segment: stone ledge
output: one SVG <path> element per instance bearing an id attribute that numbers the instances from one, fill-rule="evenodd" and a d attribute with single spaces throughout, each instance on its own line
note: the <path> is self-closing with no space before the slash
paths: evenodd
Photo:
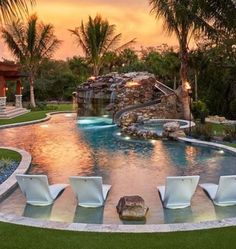
<path id="1" fill-rule="evenodd" d="M 41 119 L 29 121 L 17 123 L 2 125 L 0 125 L 0 129 L 10 128 L 14 128 L 14 127 L 30 125 L 39 123 L 47 121 L 51 119 L 51 115 L 67 113 L 77 113 L 74 111 L 59 111 L 57 112 L 50 112 L 46 114 L 46 117 Z"/>
<path id="2" fill-rule="evenodd" d="M 16 170 L 12 173 L 10 177 L 0 185 L 0 201 L 9 194 L 13 191 L 17 184 L 16 175 L 17 174 L 23 174 L 27 172 L 30 167 L 31 162 L 32 158 L 30 154 L 27 152 L 23 150 L 11 147 L 0 147 L 0 149 L 4 149 L 11 150 L 17 152 L 22 156 L 21 161 L 19 165 Z"/>
<path id="3" fill-rule="evenodd" d="M 232 153 L 236 154 L 236 148 L 231 147 L 223 144 L 220 144 L 212 142 L 202 141 L 197 139 L 187 138 L 178 138 L 178 141 L 183 142 L 199 145 L 197 146 L 204 146 L 213 148 L 217 149 L 221 149 Z"/>
<path id="4" fill-rule="evenodd" d="M 106 232 L 119 233 L 157 233 L 174 232 L 187 231 L 202 230 L 216 228 L 221 228 L 233 226 L 236 226 L 236 218 L 229 218 L 221 220 L 207 221 L 195 223 L 187 223 L 165 224 L 160 224 L 138 225 L 127 225 L 105 224 L 100 225 L 96 224 L 74 223 L 68 223 L 64 222 L 52 221 L 41 220 L 30 218 L 9 214 L 0 213 L 0 222 L 4 222 L 14 224 L 27 226 L 39 228 L 43 228 L 61 230 L 69 231 L 86 232 L 101 232 L 108 233 Z"/>
<path id="5" fill-rule="evenodd" d="M 163 134 L 158 131 L 145 129 L 145 127 L 138 126 L 141 124 L 137 122 L 138 123 L 133 123 L 132 125 L 125 127 L 123 127 L 122 132 L 125 134 L 139 138 L 146 139 L 159 139 L 163 138 Z M 187 120 L 177 119 L 151 119 L 149 120 L 144 122 L 143 124 L 151 124 L 156 122 L 158 122 L 156 123 L 165 121 L 168 122 L 183 122 L 186 123 L 180 126 L 180 130 L 185 130 L 195 126 L 195 124 L 192 120 L 191 122 Z"/>

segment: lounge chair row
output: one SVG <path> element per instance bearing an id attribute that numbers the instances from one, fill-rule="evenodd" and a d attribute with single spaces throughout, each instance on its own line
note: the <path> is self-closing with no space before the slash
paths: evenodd
<path id="1" fill-rule="evenodd" d="M 33 175 L 17 174 L 16 177 L 21 190 L 26 197 L 27 203 L 38 206 L 43 206 L 52 204 L 57 197 L 68 185 L 66 184 L 57 184 L 49 185 L 47 175 Z M 157 186 L 164 207 L 172 209 L 183 208 L 190 206 L 192 197 L 196 190 L 200 177 L 196 175 L 197 176 L 187 176 L 167 177 L 165 186 Z M 78 201 L 78 205 L 84 207 L 96 207 L 103 206 L 111 186 L 102 184 L 102 177 L 84 177 L 74 176 L 69 178 L 70 184 L 75 195 Z M 232 175 L 228 176 L 221 176 L 218 185 L 211 183 L 199 184 L 207 193 L 214 203 L 215 205 L 224 206 L 236 205 L 236 175 Z"/>

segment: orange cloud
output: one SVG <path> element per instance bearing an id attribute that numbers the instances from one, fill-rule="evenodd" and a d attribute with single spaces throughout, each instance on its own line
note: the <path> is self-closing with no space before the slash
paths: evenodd
<path id="1" fill-rule="evenodd" d="M 33 12 L 36 12 L 41 20 L 46 23 L 50 23 L 54 25 L 56 34 L 59 39 L 64 41 L 60 49 L 56 52 L 54 57 L 58 59 L 64 59 L 68 57 L 72 57 L 74 55 L 82 54 L 82 51 L 76 45 L 72 36 L 68 31 L 69 28 L 72 29 L 80 25 L 82 20 L 86 21 L 89 15 L 94 16 L 98 13 L 109 20 L 110 23 L 116 25 L 117 33 L 122 33 L 122 43 L 133 38 L 137 38 L 137 42 L 135 46 L 138 48 L 141 46 L 155 46 L 163 43 L 167 43 L 170 45 L 176 45 L 177 43 L 176 39 L 172 37 L 171 39 L 163 32 L 161 20 L 157 21 L 153 15 L 150 15 L 150 6 L 148 6 L 148 1 L 138 0 L 121 0 L 117 1 L 107 0 L 93 0 L 87 1 L 69 0 L 71 1 L 63 0 L 42 0 L 37 2 Z M 6 56 L 8 53 L 5 47 L 1 49 L 1 56 Z"/>

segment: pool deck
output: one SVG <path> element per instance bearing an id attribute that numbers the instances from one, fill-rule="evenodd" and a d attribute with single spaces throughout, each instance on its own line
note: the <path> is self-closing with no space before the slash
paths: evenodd
<path id="1" fill-rule="evenodd" d="M 35 227 L 54 229 L 62 230 L 88 232 L 103 232 L 126 233 L 151 233 L 164 232 L 187 231 L 198 230 L 236 226 L 236 218 L 229 218 L 221 220 L 207 221 L 200 222 L 196 223 L 187 223 L 165 224 L 132 225 L 100 224 L 93 224 L 71 223 L 52 221 L 42 220 L 30 218 L 9 214 L 0 213 L 0 222 L 4 222 Z M 19 167 L 1 186 L 1 194 L 0 196 L 4 196 L 11 191 L 16 186 L 15 173 L 23 173 L 27 171 L 30 165 L 31 160 L 31 156 L 26 152 L 18 149 L 5 147 L 3 148 L 14 150 L 18 152 L 22 155 L 22 160 Z M 225 145 L 209 142 L 201 141 L 196 139 L 186 138 L 179 138 L 178 141 L 203 146 L 225 150 L 236 154 L 236 148 L 232 148 Z"/>

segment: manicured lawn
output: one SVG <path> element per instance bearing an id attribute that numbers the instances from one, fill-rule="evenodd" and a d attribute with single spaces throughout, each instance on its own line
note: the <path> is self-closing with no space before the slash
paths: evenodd
<path id="1" fill-rule="evenodd" d="M 15 118 L 11 119 L 0 119 L 0 125 L 10 124 L 22 122 L 31 121 L 41 119 L 46 117 L 46 113 L 50 112 L 59 111 L 72 111 L 72 104 L 61 104 L 57 105 L 50 105 L 47 110 L 37 111 L 31 111 L 31 112 Z"/>
<path id="2" fill-rule="evenodd" d="M 18 153 L 14 151 L 4 149 L 0 149 L 0 160 L 3 159 L 8 159 L 18 162 L 21 160 L 21 155 Z"/>
<path id="3" fill-rule="evenodd" d="M 163 233 L 145 234 L 123 234 L 101 233 L 75 232 L 51 230 L 27 227 L 3 223 L 0 223 L 0 234 L 1 248 L 6 249 L 53 249 L 51 248 L 60 249 L 187 249 L 191 248 L 198 249 L 234 249 L 236 244 L 236 227 L 188 232 Z"/>
<path id="4" fill-rule="evenodd" d="M 236 144 L 234 143 L 227 143 L 226 145 L 236 148 Z"/>
<path id="5" fill-rule="evenodd" d="M 215 134 L 219 135 L 223 134 L 224 130 L 224 125 L 222 124 L 214 124 L 212 123 L 210 124 L 214 133 Z"/>

